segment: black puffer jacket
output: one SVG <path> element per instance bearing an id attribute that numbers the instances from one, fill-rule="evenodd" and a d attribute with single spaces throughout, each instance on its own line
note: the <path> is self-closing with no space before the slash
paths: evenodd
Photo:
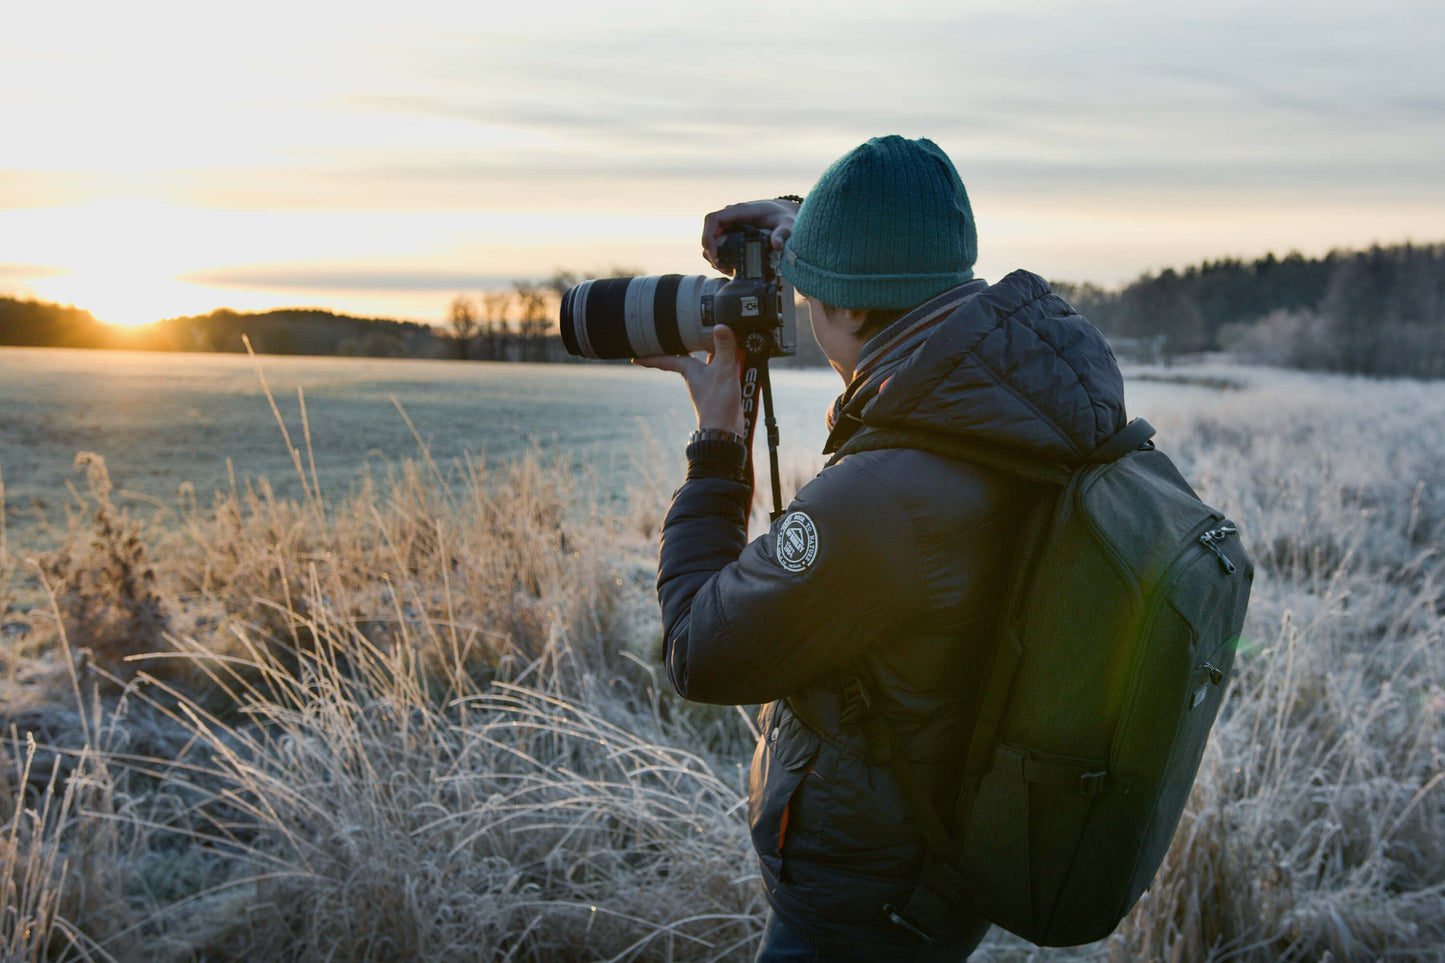
<path id="1" fill-rule="evenodd" d="M 825 947 L 840 947 L 858 958 L 892 959 L 908 938 L 885 919 L 883 904 L 904 905 L 918 879 L 924 854 L 920 835 L 890 772 L 868 762 L 861 732 L 840 723 L 840 680 L 864 659 L 880 684 L 883 710 L 925 785 L 942 805 L 956 788 L 957 769 L 977 707 L 979 678 L 991 653 L 999 604 L 1018 526 L 1036 491 L 1013 476 L 911 447 L 848 454 L 808 483 L 767 534 L 745 545 L 748 488 L 693 465 L 664 522 L 658 580 L 670 677 L 683 697 L 712 703 L 766 703 L 750 781 L 750 821 L 769 902 L 788 927 Z M 1056 461 L 1081 459 L 1125 424 L 1122 379 L 1103 337 L 1034 275 L 1017 271 L 992 287 L 974 281 L 907 314 L 867 345 L 865 357 L 893 341 L 903 345 L 855 381 L 840 399 L 831 450 L 858 431 L 890 430 L 979 443 Z M 945 940 L 968 947 L 987 929 L 980 919 L 963 918 Z M 932 310 L 943 317 L 921 342 L 901 336 Z"/>

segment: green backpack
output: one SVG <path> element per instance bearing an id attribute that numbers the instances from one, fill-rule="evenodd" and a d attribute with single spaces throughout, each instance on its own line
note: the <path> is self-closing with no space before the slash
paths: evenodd
<path id="1" fill-rule="evenodd" d="M 865 728 L 873 758 L 893 770 L 928 844 L 929 860 L 919 887 L 904 907 L 885 906 L 888 918 L 924 942 L 961 907 L 1042 946 L 1068 946 L 1100 940 L 1111 933 L 1149 884 L 1165 856 L 1191 788 L 1231 671 L 1254 572 L 1233 523 L 1200 500 L 1167 457 L 1150 443 L 1154 428 L 1138 418 L 1103 445 L 1084 466 L 1042 465 L 1005 452 L 981 450 L 888 430 L 859 432 L 839 453 L 885 447 L 915 447 L 986 464 L 1057 487 L 1057 493 L 1043 496 L 1025 523 L 1014 559 L 998 639 L 953 813 L 936 812 L 873 704 L 871 681 L 856 676 L 845 690 L 846 714 Z"/>

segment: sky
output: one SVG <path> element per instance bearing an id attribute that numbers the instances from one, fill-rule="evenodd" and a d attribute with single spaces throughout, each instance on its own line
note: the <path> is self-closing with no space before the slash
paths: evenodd
<path id="1" fill-rule="evenodd" d="M 1418 2 L 1098 2 L 764 3 L 372 2 L 227 4 L 0 1 L 0 293 L 76 304 L 118 324 L 226 308 L 301 306 L 441 323 L 452 298 L 568 270 L 705 273 L 697 242 L 703 214 L 735 201 L 806 191 L 830 162 L 872 135 L 928 136 L 949 152 L 966 183 L 980 230 L 979 276 L 993 279 L 1022 266 L 1050 278 L 1118 286 L 1142 274 L 1210 259 L 1445 239 L 1445 4 Z"/>

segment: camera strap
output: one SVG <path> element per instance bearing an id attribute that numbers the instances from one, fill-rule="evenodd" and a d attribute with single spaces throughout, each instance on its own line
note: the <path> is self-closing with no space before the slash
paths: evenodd
<path id="1" fill-rule="evenodd" d="M 758 407 L 760 397 L 764 416 L 768 443 L 773 504 L 769 519 L 775 521 L 783 514 L 778 454 L 779 434 L 775 416 L 766 354 L 747 352 L 742 373 L 742 396 L 745 446 L 747 451 L 747 473 L 749 478 L 755 480 L 753 460 L 753 439 L 757 421 Z"/>

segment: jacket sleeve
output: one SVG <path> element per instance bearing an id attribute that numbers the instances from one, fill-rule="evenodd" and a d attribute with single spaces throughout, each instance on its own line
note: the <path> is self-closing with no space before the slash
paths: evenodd
<path id="1" fill-rule="evenodd" d="M 671 682 L 686 699 L 723 704 L 754 704 L 778 699 L 847 664 L 871 644 L 884 643 L 898 634 L 923 605 L 928 587 L 910 516 L 892 496 L 852 459 L 826 470 L 808 484 L 766 534 L 745 546 L 746 487 L 719 479 L 692 479 L 678 491 L 663 525 L 658 584 L 665 634 L 665 659 Z"/>

